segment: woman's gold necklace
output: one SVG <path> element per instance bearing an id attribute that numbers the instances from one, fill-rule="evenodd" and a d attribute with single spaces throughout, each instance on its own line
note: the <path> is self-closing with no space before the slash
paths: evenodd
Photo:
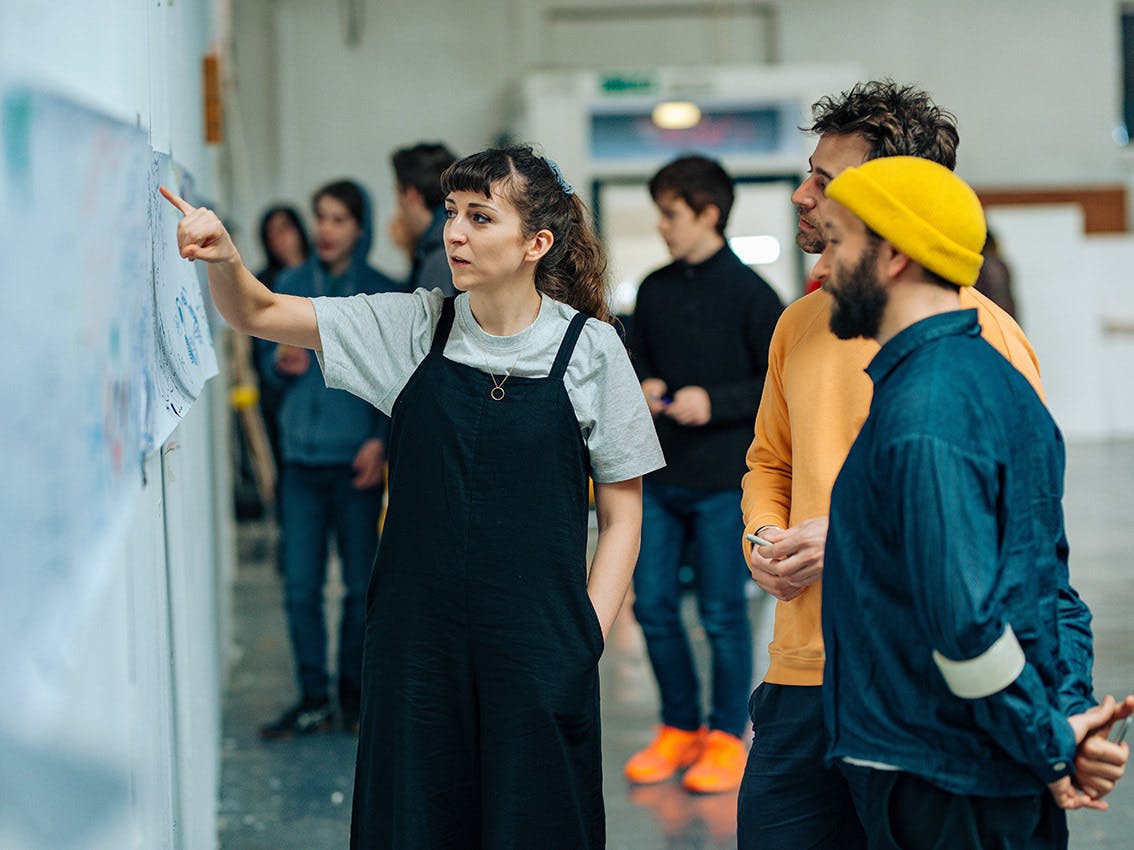
<path id="1" fill-rule="evenodd" d="M 511 365 L 498 382 L 490 367 L 487 353 L 470 333 L 469 338 L 473 345 L 481 354 L 488 374 L 493 385 L 489 396 L 495 401 L 500 401 L 504 399 L 506 394 L 503 385 L 511 375 L 524 351 L 530 343 L 531 335 L 534 330 L 534 322 L 528 326 L 528 336 L 524 343 L 519 349 Z M 539 312 L 537 311 L 536 320 L 538 320 Z"/>
<path id="2" fill-rule="evenodd" d="M 469 339 L 480 352 L 484 361 L 487 373 L 494 386 L 490 391 L 490 397 L 495 401 L 502 401 L 506 394 L 503 386 L 515 368 L 522 354 L 530 341 L 530 331 L 528 338 L 518 351 L 511 365 L 498 382 L 489 365 L 487 353 L 470 335 Z"/>

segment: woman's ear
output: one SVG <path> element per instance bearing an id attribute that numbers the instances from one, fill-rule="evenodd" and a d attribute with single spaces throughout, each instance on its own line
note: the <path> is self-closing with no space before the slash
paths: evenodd
<path id="1" fill-rule="evenodd" d="M 528 248 L 525 254 L 525 259 L 532 262 L 538 262 L 551 248 L 554 242 L 554 237 L 550 230 L 546 229 L 541 229 L 530 239 Z"/>

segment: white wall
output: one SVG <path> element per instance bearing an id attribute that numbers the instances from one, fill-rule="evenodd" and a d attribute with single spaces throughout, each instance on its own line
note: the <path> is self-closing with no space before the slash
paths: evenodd
<path id="1" fill-rule="evenodd" d="M 545 24 L 544 9 L 579 4 L 541 0 L 470 4 L 453 0 L 362 0 L 366 20 L 361 47 L 345 47 L 336 6 L 310 0 L 241 0 L 235 27 L 240 87 L 238 94 L 254 159 L 279 164 L 253 180 L 249 216 L 269 197 L 281 193 L 304 201 L 318 182 L 339 173 L 356 174 L 375 190 L 382 213 L 390 208 L 387 157 L 393 147 L 419 139 L 442 138 L 463 154 L 486 144 L 511 123 L 509 111 L 525 71 L 564 63 L 555 25 Z M 962 134 L 959 173 L 978 186 L 1019 186 L 1131 180 L 1133 159 L 1115 146 L 1111 134 L 1120 114 L 1118 0 L 953 0 L 811 0 L 780 3 L 779 49 L 786 64 L 854 63 L 869 77 L 888 75 L 920 84 L 957 115 Z M 713 57 L 659 25 L 660 40 L 643 39 L 607 56 L 605 65 L 637 68 L 697 63 Z M 729 41 L 716 61 L 760 60 L 762 51 L 754 48 L 750 57 Z M 591 58 L 606 26 L 594 24 L 595 39 L 580 39 L 579 55 Z M 375 258 L 398 265 L 393 250 L 380 248 Z M 642 4 L 623 2 L 604 4 L 612 9 Z M 264 86 L 276 85 L 271 99 Z"/>
<path id="2" fill-rule="evenodd" d="M 1111 135 L 1120 115 L 1119 2 L 1115 0 L 860 0 L 811 0 L 783 5 L 785 62 L 814 60 L 820 51 L 826 60 L 857 60 L 870 77 L 889 75 L 900 81 L 916 82 L 931 92 L 937 102 L 956 113 L 961 134 L 958 172 L 975 185 L 1038 185 L 1112 181 L 1131 174 Z"/>
<path id="3" fill-rule="evenodd" d="M 234 34 L 239 112 L 248 144 L 246 157 L 272 163 L 270 174 L 257 165 L 250 189 L 234 199 L 246 238 L 241 248 L 251 260 L 261 258 L 257 227 L 259 211 L 273 198 L 287 198 L 307 212 L 309 195 L 321 184 L 342 175 L 357 179 L 371 190 L 380 222 L 373 259 L 381 268 L 399 275 L 408 271 L 405 261 L 387 242 L 382 226 L 393 206 L 389 155 L 395 148 L 422 140 L 443 141 L 460 155 L 486 147 L 502 129 L 509 89 L 517 75 L 512 53 L 520 32 L 522 0 L 471 4 L 401 0 L 365 3 L 365 29 L 360 47 L 345 46 L 336 5 L 308 0 L 249 0 L 237 4 Z M 243 47 L 247 37 L 256 55 Z"/>
<path id="4" fill-rule="evenodd" d="M 1106 403 L 1108 381 L 1104 369 L 1102 321 L 1103 314 L 1102 285 L 1096 275 L 1091 251 L 1082 231 L 1082 209 L 1071 205 L 1034 208 L 996 208 L 988 215 L 1013 274 L 1013 289 L 1017 299 L 1020 318 L 1039 357 L 1047 404 L 1066 434 L 1077 438 L 1099 439 L 1107 436 L 1111 425 Z"/>
<path id="5" fill-rule="evenodd" d="M 870 78 L 887 76 L 921 85 L 957 116 L 961 136 L 957 172 L 977 188 L 1026 187 L 1121 183 L 1128 187 L 1128 209 L 1134 209 L 1134 154 L 1115 145 L 1112 133 L 1121 116 L 1120 3 L 1115 0 L 953 0 L 947 4 L 929 0 L 813 0 L 807 4 L 784 3 L 784 58 L 795 62 L 821 51 L 826 59 L 859 61 Z M 1023 324 L 1039 355 L 1049 405 L 1069 440 L 1134 436 L 1134 420 L 1125 387 L 1131 368 L 1131 338 L 1103 333 L 1108 317 L 1134 317 L 1134 292 L 1125 283 L 1121 259 L 1134 259 L 1134 239 L 1128 236 L 1085 237 L 1077 208 L 994 209 L 989 214 L 1013 270 Z"/>
<path id="6" fill-rule="evenodd" d="M 219 713 L 226 588 L 233 566 L 225 390 L 215 379 L 161 449 L 144 459 L 145 483 L 129 506 L 126 535 L 114 541 L 107 566 L 107 576 L 74 646 L 59 650 L 74 662 L 55 682 L 58 693 L 51 710 L 7 740 L 5 772 L 18 771 L 21 782 L 0 792 L 0 845 L 8 850 L 122 850 L 126 848 L 210 848 L 216 845 L 215 811 L 219 761 Z M 218 8 L 200 0 L 79 0 L 50 4 L 32 0 L 5 0 L 0 6 L 0 84 L 19 82 L 48 87 L 101 112 L 148 130 L 152 147 L 171 154 L 192 173 L 199 191 L 220 198 L 217 153 L 203 144 L 200 62 L 214 42 Z M 4 702 L 21 699 L 19 693 L 5 693 Z M 5 710 L 0 709 L 0 732 L 4 730 Z"/>
<path id="7" fill-rule="evenodd" d="M 961 137 L 957 172 L 978 188 L 1025 187 L 1121 183 L 1128 188 L 1128 210 L 1134 210 L 1134 154 L 1114 144 L 1112 133 L 1121 116 L 1120 3 L 1115 0 L 953 0 L 947 4 L 929 0 L 813 0 L 807 4 L 784 3 L 784 56 L 792 61 L 820 49 L 829 59 L 855 59 L 871 77 L 888 76 L 922 85 L 957 116 Z M 1128 236 L 1086 237 L 1076 208 L 993 209 L 989 214 L 1013 270 L 1022 322 L 1039 355 L 1049 405 L 1068 438 L 1091 440 L 1134 436 L 1134 417 L 1127 387 L 1134 366 L 1132 337 L 1103 333 L 1107 318 L 1134 318 L 1134 293 L 1125 281 L 1134 254 L 1134 239 Z"/>
<path id="8" fill-rule="evenodd" d="M 522 83 L 532 70 L 571 67 L 570 37 L 577 40 L 579 62 L 635 70 L 707 63 L 761 62 L 768 54 L 765 23 L 732 27 L 725 39 L 708 0 L 705 25 L 641 24 L 643 36 L 602 52 L 618 25 L 549 24 L 545 10 L 596 4 L 572 0 L 514 0 L 477 4 L 444 0 L 361 0 L 366 18 L 361 47 L 345 47 L 336 7 L 311 0 L 241 0 L 235 30 L 239 84 L 234 106 L 244 115 L 252 169 L 239 199 L 238 217 L 253 228 L 257 211 L 280 195 L 303 203 L 319 182 L 342 173 L 358 177 L 374 191 L 381 224 L 392 207 L 388 154 L 395 147 L 423 139 L 442 139 L 463 154 L 493 142 L 498 133 L 514 125 Z M 1059 186 L 1121 182 L 1134 190 L 1134 155 L 1116 147 L 1111 135 L 1120 115 L 1119 0 L 821 0 L 780 3 L 774 43 L 785 66 L 857 66 L 865 77 L 889 76 L 921 85 L 957 116 L 962 138 L 957 171 L 978 188 Z M 1057 410 L 1071 439 L 1134 433 L 1134 424 L 1123 406 L 1109 400 L 1103 382 L 1080 379 L 1083 372 L 1102 374 L 1103 365 L 1057 345 L 1039 345 L 1046 382 L 1056 388 Z M 1093 284 L 1077 283 L 1098 266 L 1093 242 L 1065 231 L 1056 242 L 1005 239 L 1005 251 L 1048 281 L 1054 268 L 1062 269 L 1061 285 L 1089 289 Z M 1099 315 L 1134 315 L 1134 293 L 1112 286 L 1090 319 L 1094 356 L 1103 356 Z M 1064 310 L 1084 310 L 1077 302 L 1025 297 L 1027 330 L 1059 326 Z M 394 274 L 405 272 L 405 263 L 380 234 L 372 260 Z M 564 126 L 553 138 L 536 139 L 554 156 L 557 147 L 579 148 L 578 132 Z M 650 5 L 639 0 L 602 4 L 608 11 Z M 254 258 L 260 251 L 248 229 L 244 250 Z M 1021 273 L 1021 286 L 1045 287 Z"/>

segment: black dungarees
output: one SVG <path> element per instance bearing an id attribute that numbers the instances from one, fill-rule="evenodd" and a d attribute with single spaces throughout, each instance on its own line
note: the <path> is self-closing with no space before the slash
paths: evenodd
<path id="1" fill-rule="evenodd" d="M 392 848 L 399 850 L 579 850 L 605 847 L 600 748 L 597 664 L 603 645 L 600 625 L 586 591 L 586 561 L 589 457 L 563 378 L 586 316 L 574 316 L 547 378 L 508 377 L 500 402 L 489 397 L 494 385 L 487 374 L 442 356 L 454 317 L 453 299 L 446 299 L 430 352 L 397 398 L 392 412 L 388 512 L 369 589 L 361 723 L 351 833 L 353 850 Z"/>

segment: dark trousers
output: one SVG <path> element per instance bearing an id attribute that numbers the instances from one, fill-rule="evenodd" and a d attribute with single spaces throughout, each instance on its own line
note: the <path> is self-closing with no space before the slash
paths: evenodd
<path id="1" fill-rule="evenodd" d="M 738 850 L 861 850 L 866 847 L 866 838 L 858 818 L 847 781 L 839 770 L 824 764 L 826 743 L 821 686 L 790 686 L 762 683 L 752 694 L 749 704 L 754 736 L 740 790 L 738 802 Z"/>
<path id="2" fill-rule="evenodd" d="M 332 535 L 336 538 L 341 562 L 344 591 L 339 641 L 338 670 L 340 689 L 357 695 L 361 678 L 366 592 L 378 541 L 377 525 L 382 505 L 382 488 L 359 490 L 350 484 L 356 472 L 349 465 L 309 466 L 286 464 L 283 470 L 280 494 L 283 536 L 282 555 L 285 589 L 285 605 L 300 689 L 305 698 L 322 699 L 328 695 L 327 638 L 324 611 L 324 590 L 329 542 Z"/>
<path id="3" fill-rule="evenodd" d="M 843 763 L 840 767 L 850 786 L 857 810 L 867 833 L 869 850 L 1067 850 L 1068 840 L 1066 816 L 1046 789 L 1025 797 L 982 797 L 951 794 L 915 775 L 903 772 L 878 770 Z"/>

